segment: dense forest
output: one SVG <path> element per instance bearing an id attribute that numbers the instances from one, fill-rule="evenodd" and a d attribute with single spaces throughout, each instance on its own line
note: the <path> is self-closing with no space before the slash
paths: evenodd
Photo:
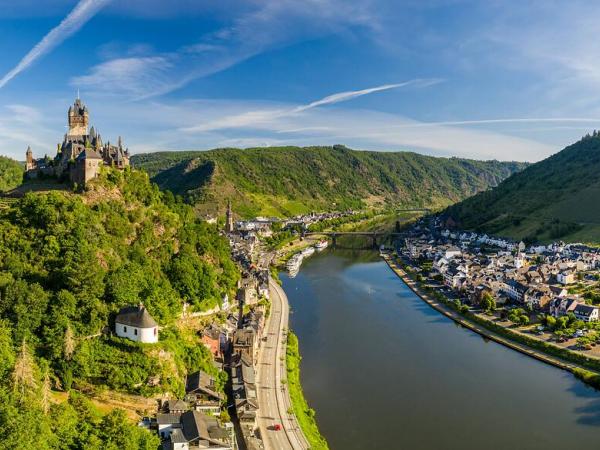
<path id="1" fill-rule="evenodd" d="M 446 212 L 462 227 L 525 240 L 530 242 L 555 240 L 580 241 L 595 243 L 600 242 L 600 205 L 598 201 L 600 194 L 600 135 L 596 132 L 546 159 L 530 166 L 521 172 L 515 174 L 493 189 L 481 193 L 448 208 Z"/>
<path id="2" fill-rule="evenodd" d="M 455 158 L 438 158 L 406 152 L 372 152 L 351 150 L 343 146 L 328 147 L 279 147 L 240 149 L 219 149 L 202 152 L 166 152 L 134 155 L 132 161 L 135 167 L 147 170 L 160 187 L 183 196 L 193 204 L 198 211 L 211 214 L 222 213 L 228 198 L 232 200 L 235 211 L 243 217 L 262 215 L 288 216 L 318 210 L 335 210 L 393 206 L 441 208 L 495 185 L 513 173 L 523 169 L 527 164 L 512 162 L 478 161 Z"/>
<path id="3" fill-rule="evenodd" d="M 0 156 L 0 192 L 8 191 L 18 186 L 23 181 L 24 168 L 23 164 L 7 157 Z"/>
<path id="4" fill-rule="evenodd" d="M 224 380 L 211 363 L 211 357 L 195 333 L 179 326 L 178 321 L 184 302 L 197 311 L 218 305 L 224 294 L 232 294 L 240 274 L 231 259 L 228 244 L 214 226 L 198 220 L 193 210 L 169 193 L 161 193 L 144 172 L 130 170 L 119 172 L 108 169 L 81 194 L 59 191 L 29 193 L 0 210 L 0 435 L 0 448 L 120 449 L 157 448 L 155 437 L 124 420 L 122 412 L 116 410 L 106 415 L 99 413 L 87 398 L 97 392 L 109 390 L 145 395 L 166 392 L 182 394 L 185 374 L 201 368 Z M 115 315 L 122 306 L 144 304 L 161 327 L 159 343 L 154 345 L 137 343 L 116 337 L 110 333 Z"/>

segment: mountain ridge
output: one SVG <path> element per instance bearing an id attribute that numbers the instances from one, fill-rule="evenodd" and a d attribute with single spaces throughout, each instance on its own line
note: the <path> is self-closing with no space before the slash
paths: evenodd
<path id="1" fill-rule="evenodd" d="M 511 174 L 526 167 L 528 163 L 471 160 L 458 158 L 444 158 L 427 156 L 412 152 L 381 152 L 354 150 L 339 145 L 331 147 L 271 147 L 240 149 L 226 148 L 203 151 L 161 152 L 133 155 L 132 162 L 136 167 L 146 170 L 160 187 L 187 198 L 200 212 L 213 215 L 222 213 L 227 199 L 231 198 L 235 210 L 243 217 L 259 215 L 289 216 L 314 210 L 355 209 L 396 205 L 439 209 L 498 183 Z"/>
<path id="2" fill-rule="evenodd" d="M 597 203 L 597 199 L 600 194 L 600 134 L 595 132 L 541 161 L 531 165 L 519 173 L 513 174 L 493 189 L 476 195 L 450 207 L 445 211 L 460 227 L 486 232 L 517 239 L 525 239 L 532 242 L 559 239 L 571 241 L 582 240 L 588 242 L 600 242 L 600 208 Z"/>

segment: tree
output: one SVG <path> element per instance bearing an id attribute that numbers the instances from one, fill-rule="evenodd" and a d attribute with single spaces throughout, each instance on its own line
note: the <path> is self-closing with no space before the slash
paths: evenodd
<path id="1" fill-rule="evenodd" d="M 12 377 L 14 391 L 19 393 L 20 401 L 23 402 L 27 393 L 33 391 L 37 386 L 37 381 L 35 375 L 35 363 L 28 346 L 25 340 L 23 340 L 19 353 L 17 356 Z"/>
<path id="2" fill-rule="evenodd" d="M 526 315 L 522 315 L 519 317 L 519 321 L 520 325 L 524 326 L 529 324 L 530 322 L 530 320 L 528 316 Z"/>
<path id="3" fill-rule="evenodd" d="M 71 360 L 74 352 L 76 344 L 74 336 L 70 325 L 67 325 L 64 338 L 64 356 L 67 361 Z"/>
<path id="4" fill-rule="evenodd" d="M 546 315 L 545 321 L 548 328 L 553 329 L 556 327 L 557 322 L 556 318 L 550 315 L 548 315 L 547 317 Z"/>
<path id="5" fill-rule="evenodd" d="M 485 292 L 482 297 L 481 303 L 480 303 L 483 310 L 486 311 L 492 311 L 496 309 L 496 302 L 494 298 L 489 292 Z"/>
<path id="6" fill-rule="evenodd" d="M 562 330 L 566 329 L 568 325 L 569 319 L 567 316 L 562 316 L 558 318 L 557 317 L 555 328 L 561 330 Z"/>
<path id="7" fill-rule="evenodd" d="M 44 414 L 47 416 L 50 410 L 51 396 L 51 385 L 50 380 L 49 369 L 46 367 L 43 378 L 42 385 L 40 400 L 41 407 Z"/>

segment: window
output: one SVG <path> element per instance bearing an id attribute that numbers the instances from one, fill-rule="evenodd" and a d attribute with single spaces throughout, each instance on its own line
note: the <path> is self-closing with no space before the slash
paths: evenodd
<path id="1" fill-rule="evenodd" d="M 153 330 L 154 334 L 155 337 L 157 334 L 157 329 L 156 326 Z"/>
<path id="2" fill-rule="evenodd" d="M 134 329 L 134 335 L 137 335 L 138 334 L 138 330 L 136 329 Z"/>
<path id="3" fill-rule="evenodd" d="M 127 327 L 125 326 L 123 326 L 123 332 L 126 333 L 127 331 Z"/>

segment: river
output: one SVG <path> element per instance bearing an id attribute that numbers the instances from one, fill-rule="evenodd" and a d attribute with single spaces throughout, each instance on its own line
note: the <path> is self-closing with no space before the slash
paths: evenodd
<path id="1" fill-rule="evenodd" d="M 298 335 L 302 357 L 301 376 L 306 398 L 316 412 L 318 425 L 333 450 L 392 449 L 396 450 L 495 449 L 527 450 L 531 449 L 564 450 L 579 448 L 597 448 L 600 444 L 600 394 L 574 378 L 571 374 L 542 363 L 492 342 L 458 326 L 426 305 L 391 271 L 374 251 L 327 250 L 305 260 L 297 278 L 280 275 L 292 309 L 291 328 Z"/>

